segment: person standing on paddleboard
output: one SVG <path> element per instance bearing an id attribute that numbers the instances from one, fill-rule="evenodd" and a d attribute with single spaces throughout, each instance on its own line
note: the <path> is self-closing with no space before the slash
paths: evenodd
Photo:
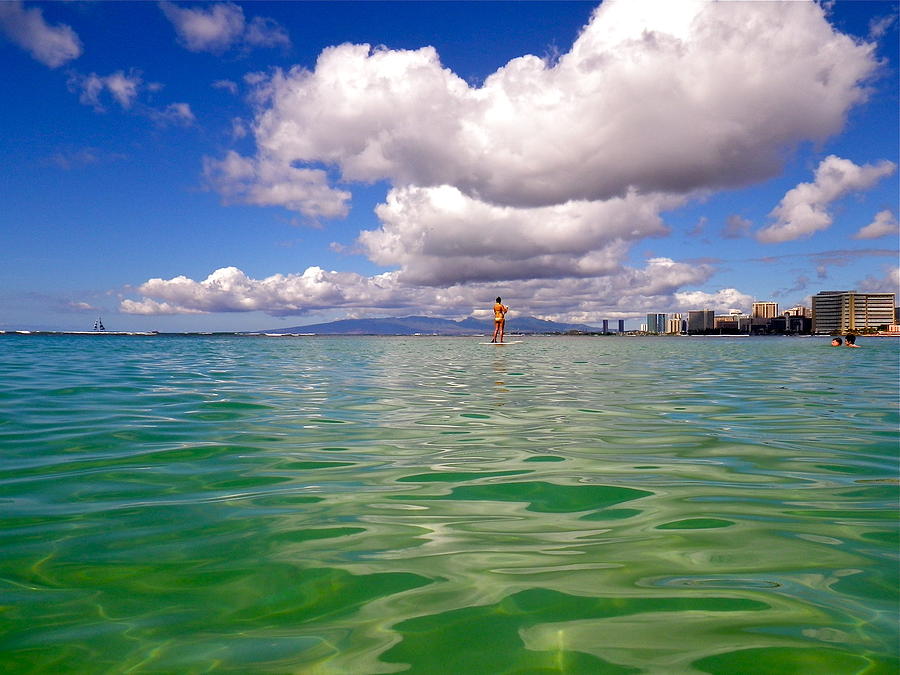
<path id="1" fill-rule="evenodd" d="M 504 338 L 505 318 L 505 314 L 509 311 L 509 307 L 502 304 L 501 298 L 497 297 L 493 307 L 494 317 L 494 329 L 491 343 L 499 342 L 502 343 Z"/>

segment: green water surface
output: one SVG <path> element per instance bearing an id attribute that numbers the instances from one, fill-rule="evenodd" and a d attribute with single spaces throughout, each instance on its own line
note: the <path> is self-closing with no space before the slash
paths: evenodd
<path id="1" fill-rule="evenodd" d="M 0 673 L 437 673 L 894 674 L 898 664 L 898 340 L 860 339 L 863 349 L 835 349 L 819 338 L 530 338 L 502 350 L 479 345 L 480 338 L 313 338 L 48 336 L 0 336 Z"/>

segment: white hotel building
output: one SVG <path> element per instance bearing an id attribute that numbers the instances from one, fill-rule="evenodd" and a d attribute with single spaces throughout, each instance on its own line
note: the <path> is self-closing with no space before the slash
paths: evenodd
<path id="1" fill-rule="evenodd" d="M 844 333 L 869 329 L 874 329 L 894 323 L 895 293 L 859 293 L 855 291 L 821 291 L 812 297 L 812 333 Z"/>

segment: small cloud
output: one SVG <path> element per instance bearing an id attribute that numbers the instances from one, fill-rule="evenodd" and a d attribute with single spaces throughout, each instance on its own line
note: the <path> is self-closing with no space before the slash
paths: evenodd
<path id="1" fill-rule="evenodd" d="M 174 125 L 191 126 L 196 120 L 189 103 L 173 102 L 162 109 L 135 103 L 142 92 L 156 92 L 164 87 L 161 83 L 144 83 L 140 72 L 133 69 L 127 74 L 122 69 L 106 76 L 101 76 L 94 73 L 86 75 L 73 71 L 69 74 L 68 87 L 71 92 L 78 94 L 80 103 L 92 106 L 96 112 L 106 112 L 105 99 L 110 96 L 124 110 L 147 116 L 156 124 L 162 126 Z"/>
<path id="2" fill-rule="evenodd" d="M 69 148 L 61 149 L 43 161 L 42 165 L 54 166 L 63 170 L 71 170 L 95 164 L 117 161 L 124 159 L 125 155 L 118 153 L 107 153 L 92 147 L 86 147 L 77 149 Z"/>
<path id="3" fill-rule="evenodd" d="M 243 37 L 246 44 L 250 46 L 270 48 L 275 47 L 285 47 L 290 46 L 290 40 L 286 31 L 282 26 L 272 19 L 263 17 L 254 17 L 246 29 Z"/>
<path id="4" fill-rule="evenodd" d="M 237 117 L 232 119 L 232 135 L 235 140 L 241 139 L 247 136 L 248 132 L 247 126 L 245 122 L 242 118 Z"/>
<path id="5" fill-rule="evenodd" d="M 105 78 L 105 85 L 107 89 L 116 101 L 125 109 L 130 108 L 137 95 L 138 88 L 140 87 L 142 80 L 137 74 L 132 73 L 131 76 L 126 76 L 122 71 L 118 71 Z"/>
<path id="6" fill-rule="evenodd" d="M 145 298 L 139 301 L 135 301 L 130 299 L 124 299 L 120 305 L 120 309 L 123 313 L 141 315 L 166 315 L 189 314 L 204 314 L 208 312 L 190 308 L 183 307 L 167 302 L 159 302 Z"/>
<path id="7" fill-rule="evenodd" d="M 900 267 L 894 266 L 887 268 L 885 276 L 881 278 L 877 278 L 870 275 L 857 283 L 857 288 L 864 292 L 874 293 L 879 292 L 900 294 Z"/>
<path id="8" fill-rule="evenodd" d="M 708 219 L 706 216 L 702 216 L 693 227 L 687 233 L 688 236 L 694 237 L 699 236 L 703 233 L 705 228 L 708 223 Z"/>
<path id="9" fill-rule="evenodd" d="M 82 45 L 77 35 L 71 27 L 65 24 L 49 25 L 44 21 L 42 10 L 38 8 L 25 9 L 22 1 L 0 2 L 0 30 L 12 43 L 29 52 L 34 59 L 51 68 L 56 68 L 80 56 L 82 52 Z"/>
<path id="10" fill-rule="evenodd" d="M 245 48 L 286 46 L 290 46 L 290 40 L 285 29 L 274 20 L 262 17 L 255 17 L 247 24 L 242 7 L 230 2 L 209 4 L 195 8 L 185 8 L 171 2 L 160 2 L 159 7 L 175 28 L 179 43 L 190 51 L 221 54 L 235 46 L 241 46 Z"/>
<path id="11" fill-rule="evenodd" d="M 779 204 L 771 213 L 776 222 L 758 231 L 757 240 L 766 243 L 779 243 L 809 237 L 815 232 L 829 228 L 833 220 L 828 210 L 831 203 L 849 194 L 870 189 L 882 178 L 894 173 L 897 165 L 885 159 L 874 165 L 868 164 L 860 166 L 849 160 L 831 155 L 821 161 L 815 172 L 815 180 L 811 183 L 802 183 L 787 192 Z"/>
<path id="12" fill-rule="evenodd" d="M 683 260 L 683 262 L 696 265 L 720 265 L 726 261 L 721 258 L 709 256 L 701 256 L 694 258 L 687 258 Z"/>
<path id="13" fill-rule="evenodd" d="M 885 16 L 872 18 L 869 23 L 869 35 L 870 39 L 878 39 L 884 36 L 897 21 L 898 15 L 895 13 Z"/>
<path id="14" fill-rule="evenodd" d="M 772 292 L 772 297 L 781 297 L 796 293 L 803 291 L 808 287 L 810 280 L 808 276 L 800 274 L 795 280 L 793 286 Z"/>
<path id="15" fill-rule="evenodd" d="M 155 123 L 161 126 L 176 125 L 185 126 L 189 126 L 194 123 L 196 119 L 188 103 L 172 103 L 162 110 L 154 109 L 148 109 L 147 114 Z"/>
<path id="16" fill-rule="evenodd" d="M 333 241 L 329 243 L 329 249 L 337 254 L 350 256 L 351 255 L 362 255 L 363 253 L 357 245 L 346 245 L 339 242 Z M 316 227 L 315 225 L 311 225 L 312 227 Z"/>
<path id="17" fill-rule="evenodd" d="M 85 75 L 72 71 L 69 76 L 68 85 L 70 92 L 79 93 L 79 100 L 82 104 L 92 106 L 97 112 L 106 112 L 101 98 L 106 91 L 124 109 L 130 109 L 139 92 L 143 82 L 139 72 L 133 70 L 127 75 L 121 70 L 106 76 L 99 76 L 95 73 Z"/>
<path id="18" fill-rule="evenodd" d="M 67 304 L 67 308 L 72 311 L 81 312 L 99 312 L 98 308 L 86 302 L 78 302 L 72 301 Z"/>
<path id="19" fill-rule="evenodd" d="M 857 233 L 853 235 L 853 239 L 873 239 L 888 235 L 896 235 L 900 232 L 900 228 L 896 217 L 891 210 L 887 209 L 877 213 L 872 223 L 860 229 Z"/>
<path id="20" fill-rule="evenodd" d="M 246 84 L 252 86 L 256 86 L 261 84 L 267 81 L 269 76 L 262 72 L 255 72 L 246 73 L 243 78 Z"/>
<path id="21" fill-rule="evenodd" d="M 224 80 L 218 80 L 212 83 L 212 87 L 216 89 L 223 89 L 235 96 L 238 92 L 238 84 L 230 80 L 222 79 Z"/>
<path id="22" fill-rule="evenodd" d="M 83 149 L 72 151 L 60 151 L 48 158 L 48 162 L 64 170 L 68 170 L 93 164 L 99 161 L 97 150 L 93 148 L 83 148 Z"/>
<path id="23" fill-rule="evenodd" d="M 820 265 L 837 266 L 842 267 L 848 265 L 856 260 L 871 257 L 897 257 L 897 251 L 889 249 L 846 249 L 842 250 L 832 250 L 809 254 L 809 258 L 815 263 Z"/>
<path id="24" fill-rule="evenodd" d="M 693 310 L 705 308 L 722 311 L 727 311 L 732 308 L 739 307 L 745 310 L 749 309 L 753 301 L 753 297 L 734 288 L 725 288 L 712 293 L 697 291 L 675 292 L 674 297 L 678 307 L 684 310 Z"/>
<path id="25" fill-rule="evenodd" d="M 174 27 L 180 43 L 188 50 L 198 52 L 205 51 L 220 53 L 225 51 L 238 40 L 245 27 L 243 10 L 238 6 L 231 3 L 218 3 L 195 9 L 183 8 L 171 2 L 162 2 L 158 5 Z"/>
<path id="26" fill-rule="evenodd" d="M 721 232 L 722 237 L 728 239 L 735 239 L 747 237 L 753 222 L 744 218 L 736 214 L 729 216 Z"/>

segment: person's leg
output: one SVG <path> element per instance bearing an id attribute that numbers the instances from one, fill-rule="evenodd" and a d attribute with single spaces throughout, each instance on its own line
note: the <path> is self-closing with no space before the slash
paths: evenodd
<path id="1" fill-rule="evenodd" d="M 499 322 L 499 342 L 503 343 L 505 328 L 505 320 L 503 320 Z"/>
<path id="2" fill-rule="evenodd" d="M 496 342 L 498 333 L 500 330 L 500 322 L 495 321 L 494 324 L 494 329 L 492 337 L 491 342 Z"/>

